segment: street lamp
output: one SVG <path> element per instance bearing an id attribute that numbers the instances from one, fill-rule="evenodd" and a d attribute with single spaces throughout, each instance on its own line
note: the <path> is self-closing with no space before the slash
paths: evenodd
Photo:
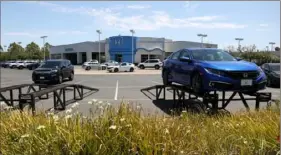
<path id="1" fill-rule="evenodd" d="M 273 44 L 274 46 L 275 42 L 269 42 L 269 43 L 271 46 L 271 51 L 273 51 Z"/>
<path id="2" fill-rule="evenodd" d="M 234 39 L 238 41 L 238 49 L 241 53 L 241 47 L 240 42 L 244 40 L 243 38 L 236 38 Z"/>
<path id="3" fill-rule="evenodd" d="M 132 63 L 134 63 L 134 62 L 133 59 L 134 61 L 134 57 L 133 50 L 134 52 L 133 43 L 133 37 L 135 32 L 132 28 L 130 31 L 132 34 Z"/>
<path id="4" fill-rule="evenodd" d="M 98 32 L 99 38 L 99 63 L 101 63 L 100 58 L 100 34 L 102 33 L 101 30 L 96 30 L 97 34 Z"/>
<path id="5" fill-rule="evenodd" d="M 201 48 L 203 48 L 203 38 L 208 36 L 206 35 L 208 34 L 197 34 L 198 37 L 201 37 Z"/>
<path id="6" fill-rule="evenodd" d="M 45 60 L 45 38 L 47 38 L 47 36 L 41 36 L 40 38 L 44 39 L 43 40 L 43 52 L 44 62 Z"/>

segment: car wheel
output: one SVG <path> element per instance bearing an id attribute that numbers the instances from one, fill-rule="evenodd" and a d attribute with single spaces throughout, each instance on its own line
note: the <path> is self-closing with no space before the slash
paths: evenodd
<path id="1" fill-rule="evenodd" d="M 130 68 L 130 72 L 133 72 L 134 70 L 134 68 Z"/>
<path id="2" fill-rule="evenodd" d="M 155 65 L 155 69 L 157 70 L 161 67 L 159 65 Z"/>
<path id="3" fill-rule="evenodd" d="M 192 88 L 195 93 L 202 94 L 203 93 L 202 90 L 202 82 L 203 80 L 201 76 L 197 73 L 195 73 L 195 74 L 192 78 Z"/>
<path id="4" fill-rule="evenodd" d="M 28 67 L 29 70 L 32 70 L 32 67 Z"/>
<path id="5" fill-rule="evenodd" d="M 164 71 L 162 79 L 163 79 L 163 84 L 166 85 L 170 85 L 173 83 L 168 80 L 169 73 L 167 72 L 169 71 Z"/>
<path id="6" fill-rule="evenodd" d="M 72 71 L 71 74 L 69 78 L 69 79 L 71 82 L 74 78 L 74 73 Z"/>
<path id="7" fill-rule="evenodd" d="M 140 65 L 139 69 L 140 68 L 141 69 L 145 69 L 144 65 Z"/>
<path id="8" fill-rule="evenodd" d="M 88 66 L 84 69 L 86 70 L 90 70 L 91 68 L 92 67 Z"/>
<path id="9" fill-rule="evenodd" d="M 59 75 L 57 83 L 60 84 L 63 82 L 63 79 L 62 75 Z"/>
<path id="10" fill-rule="evenodd" d="M 270 78 L 268 78 L 266 85 L 268 87 L 272 86 L 272 84 Z"/>
<path id="11" fill-rule="evenodd" d="M 116 69 L 115 67 L 114 72 L 118 72 L 119 71 L 117 67 Z"/>

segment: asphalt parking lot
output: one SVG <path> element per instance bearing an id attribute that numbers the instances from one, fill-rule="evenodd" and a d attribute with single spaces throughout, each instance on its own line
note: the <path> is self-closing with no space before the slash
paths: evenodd
<path id="1" fill-rule="evenodd" d="M 73 81 L 67 81 L 64 83 L 73 83 L 80 84 L 91 87 L 97 88 L 100 90 L 95 93 L 88 96 L 81 101 L 79 103 L 78 111 L 87 114 L 89 110 L 93 105 L 88 104 L 88 102 L 94 99 L 101 102 L 105 103 L 110 103 L 115 106 L 119 105 L 123 101 L 128 102 L 131 104 L 140 104 L 144 111 L 148 113 L 163 113 L 162 109 L 167 107 L 171 107 L 171 102 L 157 102 L 157 103 L 153 101 L 140 91 L 140 89 L 158 84 L 162 84 L 162 80 L 160 74 L 148 74 L 144 75 L 138 74 L 139 75 L 129 74 L 123 74 L 113 73 L 115 74 L 91 75 L 87 75 L 77 74 Z M 1 87 L 5 87 L 18 84 L 32 83 L 31 76 L 32 71 L 28 70 L 6 69 L 1 68 Z M 227 108 L 228 111 L 234 112 L 245 109 L 241 101 L 232 101 Z M 51 98 L 48 100 L 42 100 L 36 103 L 37 108 L 49 109 L 53 107 L 53 99 Z M 272 99 L 280 99 L 280 88 L 268 88 L 263 92 L 272 92 Z M 248 101 L 249 107 L 253 110 L 255 102 L 253 101 Z M 172 99 L 172 94 L 167 92 L 167 97 Z M 228 97 L 232 94 L 228 93 L 227 92 L 226 97 Z M 260 107 L 264 107 L 266 104 L 262 103 Z M 67 98 L 72 97 L 70 93 Z"/>

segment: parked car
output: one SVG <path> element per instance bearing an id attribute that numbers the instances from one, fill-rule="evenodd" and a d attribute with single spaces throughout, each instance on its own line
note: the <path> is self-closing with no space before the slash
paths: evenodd
<path id="1" fill-rule="evenodd" d="M 183 49 L 173 53 L 170 57 L 165 60 L 163 64 L 162 75 L 163 83 L 166 85 L 170 85 L 172 82 L 187 86 L 192 89 L 195 93 L 199 93 L 199 94 L 212 91 L 237 91 L 251 93 L 261 90 L 266 88 L 266 76 L 262 69 L 254 63 L 249 62 L 241 60 L 238 60 L 228 53 L 220 49 L 206 48 L 190 48 L 186 49 Z"/>
<path id="2" fill-rule="evenodd" d="M 265 73 L 267 77 L 267 86 L 279 86 L 280 88 L 280 63 L 266 63 L 261 66 L 261 67 Z"/>
<path id="3" fill-rule="evenodd" d="M 115 64 L 111 66 L 109 66 L 107 67 L 107 71 L 112 72 L 133 72 L 135 69 L 135 65 L 131 63 L 125 62 L 121 63 L 119 66 L 119 64 Z"/>
<path id="4" fill-rule="evenodd" d="M 14 69 L 12 68 L 16 68 L 18 63 L 22 61 L 11 61 L 9 64 L 9 68 Z"/>
<path id="5" fill-rule="evenodd" d="M 44 83 L 55 82 L 59 84 L 62 83 L 65 78 L 69 78 L 67 79 L 72 80 L 74 79 L 74 68 L 70 61 L 69 60 L 61 59 L 57 59 L 51 60 L 52 59 L 45 61 L 43 65 L 39 66 L 38 68 L 33 71 L 32 75 L 32 79 L 34 82 L 35 83 Z"/>
<path id="6" fill-rule="evenodd" d="M 36 61 L 32 63 L 26 65 L 26 68 L 30 69 L 28 70 L 33 70 L 37 68 L 45 62 L 41 61 L 43 62 L 37 61 L 36 63 Z"/>
<path id="7" fill-rule="evenodd" d="M 0 65 L 2 66 L 0 67 L 7 68 L 8 68 L 10 63 L 13 61 L 6 61 Z"/>
<path id="8" fill-rule="evenodd" d="M 113 60 L 109 60 L 109 61 L 103 63 L 104 65 L 109 66 L 113 66 L 119 64 L 119 62 Z"/>
<path id="9" fill-rule="evenodd" d="M 158 68 L 159 70 L 161 66 L 162 68 L 162 63 L 160 59 L 150 59 L 148 60 L 147 60 L 143 62 L 138 64 L 138 67 L 141 69 L 150 68 L 154 68 L 158 70 Z"/>
<path id="10" fill-rule="evenodd" d="M 99 62 L 96 60 L 90 60 L 92 61 L 85 62 L 83 63 L 82 68 L 86 70 L 89 70 L 93 68 L 99 68 L 100 66 Z"/>

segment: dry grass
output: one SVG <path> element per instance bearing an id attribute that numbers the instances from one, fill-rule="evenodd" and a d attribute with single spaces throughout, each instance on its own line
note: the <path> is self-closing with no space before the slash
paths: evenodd
<path id="1" fill-rule="evenodd" d="M 229 116 L 212 117 L 203 115 L 190 115 L 184 111 L 180 117 L 148 116 L 141 116 L 139 107 L 135 108 L 130 107 L 126 104 L 122 104 L 118 109 L 114 109 L 110 106 L 103 107 L 103 115 L 98 118 L 89 117 L 87 118 L 79 114 L 69 114 L 70 110 L 67 111 L 69 115 L 61 117 L 52 114 L 50 115 L 40 114 L 34 117 L 26 113 L 21 113 L 16 111 L 0 113 L 1 118 L 0 123 L 0 145 L 1 153 L 6 155 L 21 154 L 31 155 L 36 154 L 99 154 L 103 155 L 114 154 L 118 155 L 125 154 L 134 154 L 137 152 L 144 155 L 157 154 L 165 154 L 169 155 L 178 154 L 246 154 L 244 155 L 258 154 L 262 155 L 272 153 L 276 154 L 279 149 L 279 144 L 276 140 L 280 130 L 280 114 L 279 109 L 269 109 L 258 112 L 244 113 L 239 113 Z"/>

